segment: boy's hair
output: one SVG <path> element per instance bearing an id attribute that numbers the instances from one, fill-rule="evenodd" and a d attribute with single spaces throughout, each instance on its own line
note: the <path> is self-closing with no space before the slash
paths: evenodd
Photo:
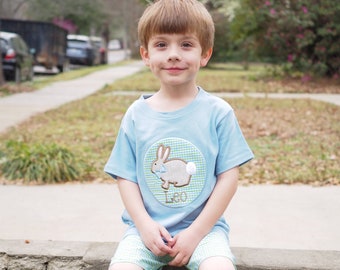
<path id="1" fill-rule="evenodd" d="M 202 50 L 202 54 L 206 52 L 213 47 L 215 30 L 214 23 L 211 16 L 203 4 L 195 0 L 157 0 L 147 7 L 139 21 L 138 26 L 138 38 L 141 46 L 147 49 L 148 43 L 151 37 L 156 34 L 179 34 L 194 33 L 199 40 Z"/>

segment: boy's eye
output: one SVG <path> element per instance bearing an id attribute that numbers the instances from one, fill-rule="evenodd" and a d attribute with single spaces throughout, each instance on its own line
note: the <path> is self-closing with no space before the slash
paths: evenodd
<path id="1" fill-rule="evenodd" d="M 192 47 L 192 43 L 188 42 L 183 42 L 182 45 L 184 47 Z"/>
<path id="2" fill-rule="evenodd" d="M 166 43 L 164 42 L 159 42 L 154 45 L 157 47 L 162 48 L 166 47 Z"/>

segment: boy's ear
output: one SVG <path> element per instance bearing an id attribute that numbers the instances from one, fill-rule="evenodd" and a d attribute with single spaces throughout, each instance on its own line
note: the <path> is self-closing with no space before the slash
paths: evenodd
<path id="1" fill-rule="evenodd" d="M 202 67 L 206 66 L 212 55 L 213 49 L 214 48 L 209 48 L 206 52 L 202 54 L 200 63 L 201 67 Z"/>
<path id="2" fill-rule="evenodd" d="M 142 59 L 146 66 L 149 66 L 149 55 L 147 49 L 142 46 L 140 48 L 140 54 Z"/>

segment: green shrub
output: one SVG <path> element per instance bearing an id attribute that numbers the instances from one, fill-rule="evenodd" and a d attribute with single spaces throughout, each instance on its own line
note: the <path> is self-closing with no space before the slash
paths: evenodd
<path id="1" fill-rule="evenodd" d="M 4 177 L 9 180 L 16 180 L 20 179 L 26 182 L 51 183 L 56 183 L 70 181 L 78 179 L 80 175 L 90 168 L 82 161 L 76 159 L 74 154 L 67 149 L 59 146 L 53 143 L 47 145 L 41 144 L 29 145 L 23 142 L 12 141 L 8 141 L 5 147 L 2 151 L 0 165 L 1 171 Z"/>
<path id="2" fill-rule="evenodd" d="M 267 0 L 239 0 L 239 6 L 235 13 L 235 18 L 230 26 L 234 39 L 243 45 L 243 49 L 247 52 L 250 50 L 261 58 L 265 57 L 271 59 L 273 63 L 278 63 L 282 64 L 291 63 L 291 69 L 285 71 L 299 71 L 305 74 L 332 77 L 338 79 L 340 75 L 340 16 L 338 15 L 340 11 L 340 2 L 332 0 L 307 0 L 289 1 Z"/>

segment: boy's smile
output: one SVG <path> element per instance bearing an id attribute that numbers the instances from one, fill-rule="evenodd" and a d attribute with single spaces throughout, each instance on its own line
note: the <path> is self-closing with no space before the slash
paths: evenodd
<path id="1" fill-rule="evenodd" d="M 180 68 L 175 66 L 173 67 L 165 68 L 166 72 L 167 70 L 169 74 L 173 74 L 174 75 L 179 74 L 184 70 L 186 69 L 182 68 Z"/>
<path id="2" fill-rule="evenodd" d="M 140 48 L 141 55 L 145 63 L 149 67 L 156 77 L 159 77 L 162 87 L 181 86 L 194 86 L 197 73 L 200 67 L 205 66 L 210 58 L 211 54 L 211 50 L 210 50 L 202 55 L 202 48 L 196 36 L 192 34 L 155 34 L 150 38 L 147 49 L 143 47 Z"/>

